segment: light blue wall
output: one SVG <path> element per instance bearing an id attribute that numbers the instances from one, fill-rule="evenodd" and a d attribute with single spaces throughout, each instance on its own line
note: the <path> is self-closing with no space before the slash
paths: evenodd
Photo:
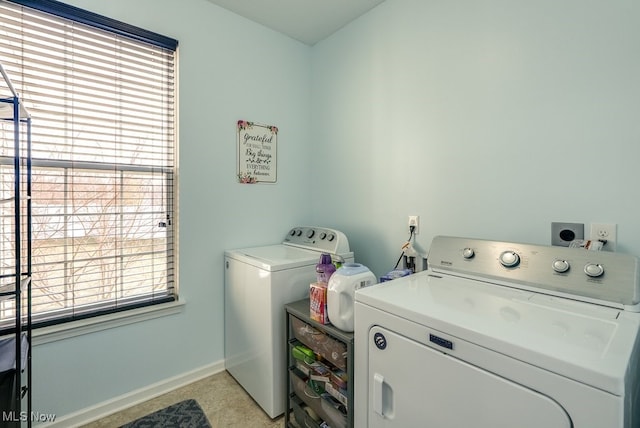
<path id="1" fill-rule="evenodd" d="M 331 221 L 346 233 L 358 260 L 380 275 L 393 267 L 407 238 L 407 215 L 420 215 L 419 246 L 427 251 L 433 235 L 446 234 L 491 239 L 550 244 L 551 221 L 582 222 L 610 222 L 618 224 L 618 249 L 640 255 L 640 181 L 637 174 L 640 151 L 640 2 L 628 0 L 600 1 L 457 0 L 453 1 L 389 0 L 313 48 L 312 106 L 316 157 L 327 159 L 330 169 L 316 163 L 314 194 L 333 189 L 331 201 L 314 201 L 315 222 Z"/>
<path id="2" fill-rule="evenodd" d="M 223 249 L 279 242 L 292 225 L 309 223 L 311 210 L 309 160 L 311 156 L 310 131 L 310 47 L 241 18 L 204 0 L 113 0 L 101 2 L 90 0 L 71 0 L 67 3 L 179 39 L 180 180 L 180 297 L 188 303 L 181 314 L 39 346 L 34 349 L 34 408 L 41 413 L 55 413 L 60 417 L 160 381 L 223 360 Z M 236 122 L 239 118 L 278 126 L 278 183 L 274 185 L 240 185 L 236 179 Z"/>
<path id="3" fill-rule="evenodd" d="M 636 164 L 640 158 L 640 26 L 640 3 L 632 0 L 529 1 L 519 0 L 389 0 L 311 49 L 201 0 L 67 0 L 73 4 L 180 40 L 180 293 L 188 303 L 183 314 L 40 346 L 34 350 L 36 410 L 63 415 L 223 359 L 223 280 L 222 257 L 224 249 L 274 243 L 293 224 L 321 224 L 345 231 L 358 260 L 380 275 L 393 266 L 407 237 L 406 224 L 408 214 L 421 215 L 421 232 L 416 242 L 426 251 L 433 235 L 446 234 L 541 243 L 550 242 L 550 221 L 617 222 L 620 250 L 640 255 L 639 195 Z M 235 183 L 235 120 L 253 120 L 279 126 L 278 185 L 243 186 Z"/>

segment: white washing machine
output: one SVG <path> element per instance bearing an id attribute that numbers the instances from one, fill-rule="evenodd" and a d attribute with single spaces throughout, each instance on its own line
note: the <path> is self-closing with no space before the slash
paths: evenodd
<path id="1" fill-rule="evenodd" d="M 640 428 L 640 353 L 639 349 L 640 309 L 640 288 L 638 258 L 627 255 L 563 247 L 553 247 L 437 236 L 432 243 L 428 258 L 428 269 L 420 273 L 357 291 L 355 301 L 355 427 L 523 428 Z"/>
<path id="2" fill-rule="evenodd" d="M 316 281 L 315 267 L 322 252 L 341 256 L 345 262 L 353 262 L 354 258 L 345 235 L 340 231 L 318 227 L 294 227 L 287 235 L 281 244 L 225 251 L 225 368 L 253 398 L 272 419 L 284 413 L 285 393 L 285 304 L 308 297 L 310 284 Z"/>

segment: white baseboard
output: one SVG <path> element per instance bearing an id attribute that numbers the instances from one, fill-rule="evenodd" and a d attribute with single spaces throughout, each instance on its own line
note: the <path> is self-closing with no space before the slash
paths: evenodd
<path id="1" fill-rule="evenodd" d="M 220 372 L 224 370 L 224 360 L 219 362 L 210 364 L 186 373 L 172 377 L 148 386 L 114 398 L 76 412 L 56 418 L 54 422 L 38 425 L 40 427 L 52 428 L 63 427 L 77 427 L 99 419 L 159 396 L 189 384 Z"/>

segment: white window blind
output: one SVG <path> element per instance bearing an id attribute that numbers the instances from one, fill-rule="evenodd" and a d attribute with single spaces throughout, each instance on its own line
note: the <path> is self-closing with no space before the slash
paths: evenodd
<path id="1" fill-rule="evenodd" d="M 53 1 L 0 1 L 0 60 L 32 117 L 32 308 L 34 324 L 49 324 L 176 299 L 174 266 L 175 248 L 174 202 L 175 146 L 175 69 L 177 41 Z M 13 183 L 11 149 L 14 137 L 3 129 L 0 135 L 0 185 L 7 188 Z M 11 226 L 14 212 L 0 211 L 2 228 Z M 47 5 L 38 10 L 18 3 Z M 6 315 L 0 306 L 0 328 Z"/>

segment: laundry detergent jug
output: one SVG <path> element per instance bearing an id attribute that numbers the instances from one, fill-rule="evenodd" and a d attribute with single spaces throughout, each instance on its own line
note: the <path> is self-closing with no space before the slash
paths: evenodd
<path id="1" fill-rule="evenodd" d="M 354 332 L 354 311 L 355 291 L 360 288 L 372 285 L 377 283 L 376 277 L 366 266 L 356 263 L 345 263 L 330 277 L 327 290 L 327 310 L 330 322 L 337 328 L 347 332 Z"/>

